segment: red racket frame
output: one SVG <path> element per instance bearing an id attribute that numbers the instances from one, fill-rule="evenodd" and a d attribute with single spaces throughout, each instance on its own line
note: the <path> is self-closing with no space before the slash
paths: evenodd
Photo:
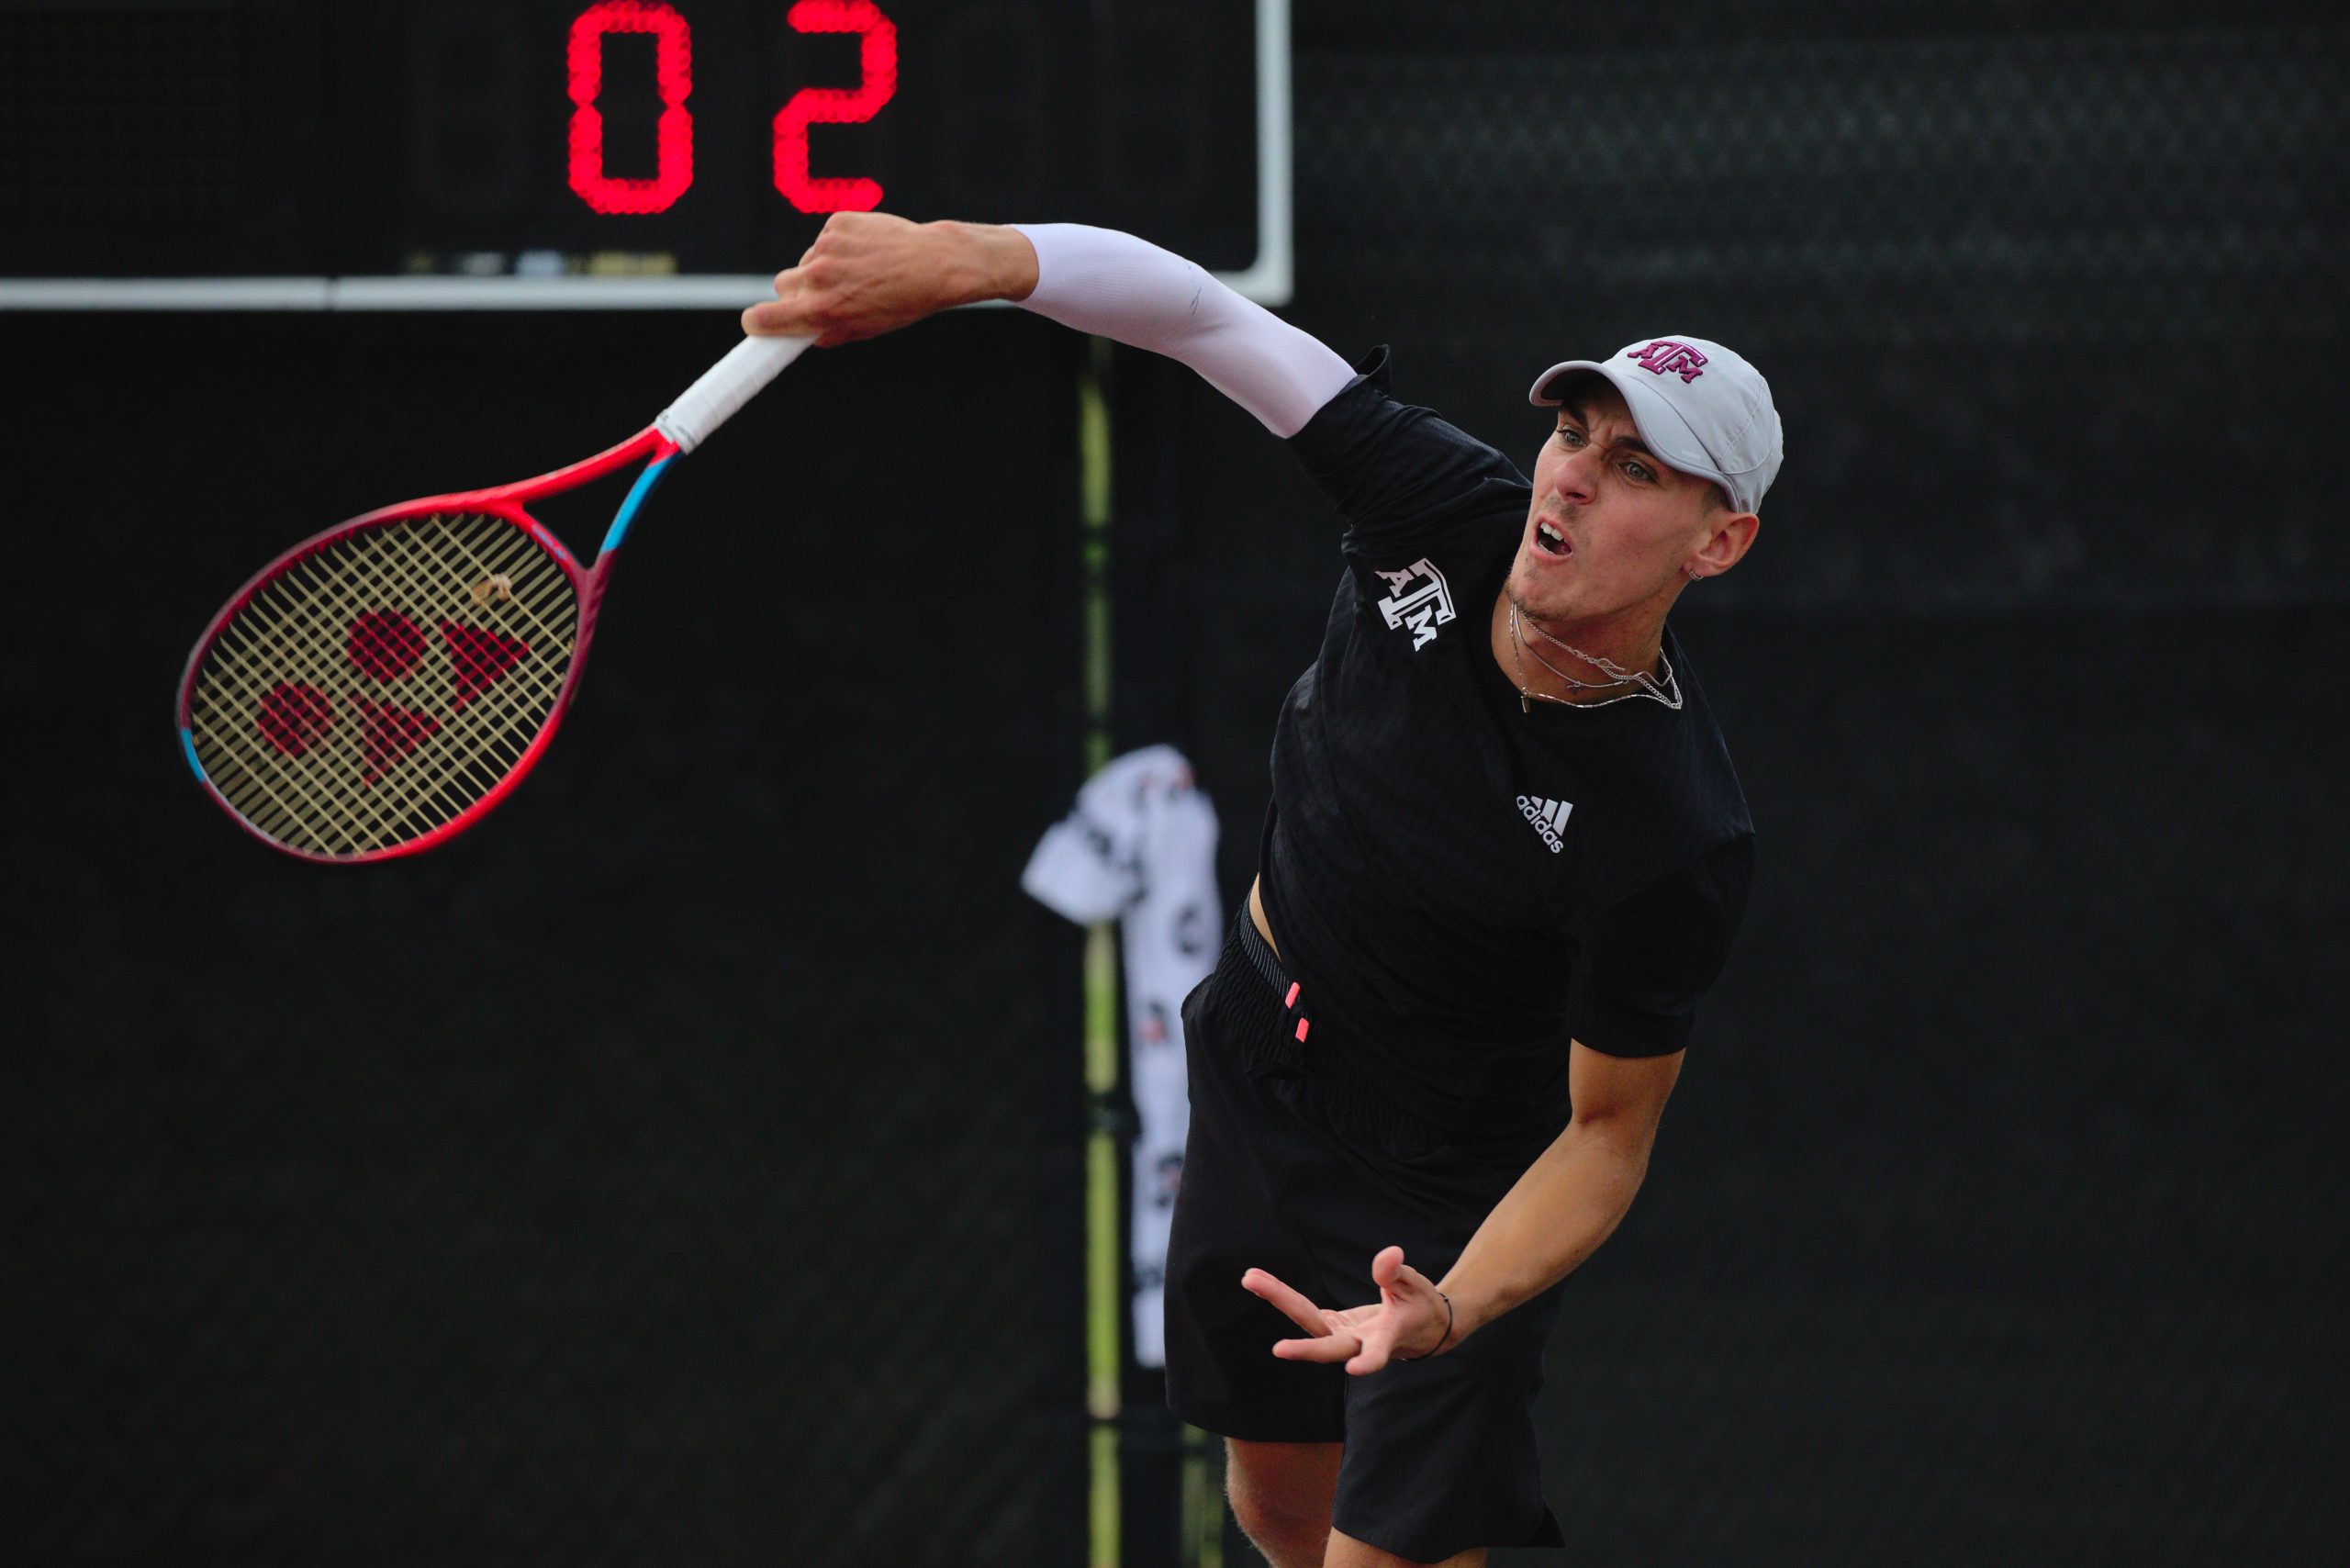
<path id="1" fill-rule="evenodd" d="M 524 480 L 490 487 L 421 498 L 381 508 L 327 529 L 285 551 L 246 582 L 205 628 L 184 667 L 175 714 L 187 760 L 211 799 L 244 831 L 279 851 L 318 863 L 349 865 L 395 858 L 434 847 L 474 823 L 509 794 L 534 767 L 558 729 L 573 700 L 590 648 L 597 614 L 625 531 L 666 463 L 681 454 L 680 446 L 656 427 L 649 426 L 626 441 L 580 462 Z M 494 515 L 522 530 L 554 557 L 570 580 L 578 606 L 571 658 L 554 704 L 516 763 L 484 796 L 452 820 L 419 837 L 376 850 L 341 856 L 302 849 L 263 833 L 237 811 L 196 760 L 192 736 L 194 688 L 204 660 L 230 620 L 263 588 L 297 562 L 365 529 L 416 517 L 453 511 Z M 648 461 L 592 565 L 584 567 L 554 534 L 525 510 L 525 503 L 581 487 L 641 458 Z"/>

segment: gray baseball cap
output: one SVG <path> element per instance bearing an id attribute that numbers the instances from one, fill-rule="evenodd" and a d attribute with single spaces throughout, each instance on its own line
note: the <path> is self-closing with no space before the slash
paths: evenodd
<path id="1" fill-rule="evenodd" d="M 1679 471 L 1716 482 L 1739 511 L 1755 511 L 1780 467 L 1783 455 L 1782 428 L 1765 379 L 1747 360 L 1725 347 L 1699 338 L 1654 338 L 1634 342 L 1608 362 L 1575 360 L 1554 364 L 1539 377 L 1528 393 L 1531 404 L 1557 407 L 1574 372 L 1602 375 L 1620 391 L 1642 438 L 1660 461 Z"/>

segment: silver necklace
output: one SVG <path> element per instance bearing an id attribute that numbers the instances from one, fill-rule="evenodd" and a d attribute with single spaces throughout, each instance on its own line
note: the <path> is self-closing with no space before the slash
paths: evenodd
<path id="1" fill-rule="evenodd" d="M 1587 655 L 1528 622 L 1538 635 L 1612 678 L 1605 682 L 1588 682 L 1565 673 L 1542 656 L 1539 651 L 1529 649 L 1523 636 L 1518 609 L 1513 599 L 1510 604 L 1509 625 L 1522 711 L 1530 712 L 1533 699 L 1577 708 L 1595 708 L 1639 697 L 1647 697 L 1678 711 L 1684 700 L 1668 657 L 1659 655 L 1665 672 L 1662 682 L 1644 672 L 1631 672 L 1606 658 Z M 1532 691 L 1525 678 L 1523 653 L 1533 650 L 1537 663 L 1577 690 L 1603 690 L 1620 685 L 1632 685 L 1635 689 L 1596 702 L 1578 702 L 1570 698 Z"/>

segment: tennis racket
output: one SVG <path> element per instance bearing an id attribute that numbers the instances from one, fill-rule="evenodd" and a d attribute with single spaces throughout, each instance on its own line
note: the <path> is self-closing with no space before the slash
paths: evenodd
<path id="1" fill-rule="evenodd" d="M 296 545 L 248 581 L 207 626 L 185 664 L 176 711 L 183 752 L 207 793 L 244 829 L 273 847 L 311 861 L 353 864 L 420 852 L 477 823 L 543 756 L 576 690 L 616 555 L 639 511 L 662 477 L 805 350 L 810 338 L 747 337 L 637 435 L 582 462 L 514 484 L 408 501 L 362 515 Z M 531 501 L 579 487 L 641 459 L 646 463 L 615 515 L 592 565 L 584 567 L 526 508 Z"/>

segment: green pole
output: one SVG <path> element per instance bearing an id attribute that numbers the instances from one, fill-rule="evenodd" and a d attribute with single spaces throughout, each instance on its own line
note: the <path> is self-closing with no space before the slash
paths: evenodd
<path id="1" fill-rule="evenodd" d="M 1118 1205 L 1121 1189 L 1113 1099 L 1119 1083 L 1116 946 L 1113 924 L 1102 921 L 1088 927 L 1084 959 L 1083 1059 L 1090 1126 L 1086 1154 L 1087 1406 L 1090 1422 L 1090 1562 L 1092 1568 L 1116 1568 L 1120 1559 L 1120 1489 L 1119 1437 L 1122 1310 Z M 1111 473 L 1110 421 L 1104 389 L 1112 352 L 1108 340 L 1093 338 L 1080 386 L 1083 652 L 1084 767 L 1088 778 L 1109 761 L 1112 657 L 1110 579 Z"/>

